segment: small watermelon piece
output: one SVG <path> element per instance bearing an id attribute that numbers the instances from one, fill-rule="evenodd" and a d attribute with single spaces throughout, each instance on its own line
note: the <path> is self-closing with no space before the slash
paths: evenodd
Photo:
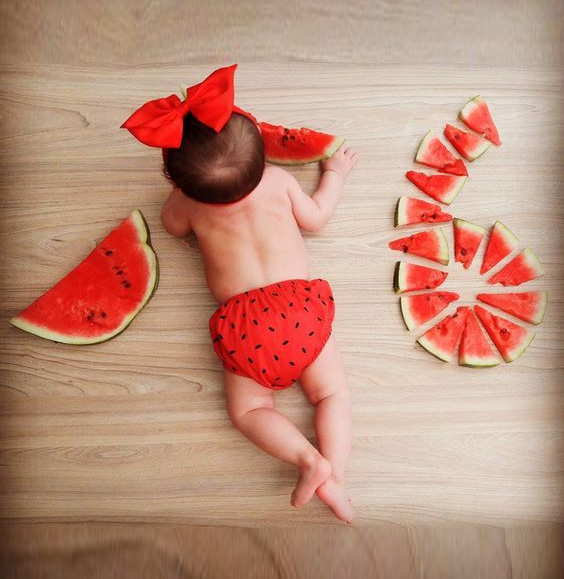
<path id="1" fill-rule="evenodd" d="M 441 206 L 411 197 L 400 197 L 396 205 L 395 216 L 394 223 L 395 227 L 423 223 L 432 223 L 447 222 L 452 220 L 452 215 L 448 213 L 443 213 Z"/>
<path id="2" fill-rule="evenodd" d="M 480 320 L 495 345 L 506 362 L 511 362 L 518 358 L 528 347 L 535 335 L 535 333 L 504 318 L 492 314 L 480 306 L 476 305 L 474 311 Z"/>
<path id="3" fill-rule="evenodd" d="M 289 128 L 262 122 L 259 124 L 264 143 L 266 161 L 274 164 L 291 165 L 310 163 L 328 158 L 344 143 L 344 138 L 306 128 Z"/>
<path id="4" fill-rule="evenodd" d="M 499 364 L 500 360 L 487 340 L 472 310 L 469 310 L 467 315 L 464 329 L 459 348 L 459 364 L 463 366 L 476 367 L 491 367 Z"/>
<path id="5" fill-rule="evenodd" d="M 459 299 L 459 293 L 451 292 L 438 291 L 440 292 L 433 292 L 411 296 L 404 296 L 400 297 L 400 308 L 404 322 L 408 330 L 410 330 L 423 324 L 437 315 L 447 307 L 450 303 Z"/>
<path id="6" fill-rule="evenodd" d="M 519 241 L 517 237 L 504 225 L 500 221 L 496 221 L 492 229 L 488 242 L 480 271 L 481 275 L 485 274 L 511 252 L 517 245 Z"/>
<path id="7" fill-rule="evenodd" d="M 529 292 L 499 293 L 492 294 L 486 293 L 481 293 L 477 295 L 477 299 L 512 315 L 526 322 L 537 325 L 541 323 L 545 313 L 548 301 L 548 291 L 531 291 Z"/>
<path id="8" fill-rule="evenodd" d="M 488 280 L 489 285 L 499 283 L 504 286 L 516 286 L 544 275 L 544 270 L 542 265 L 533 251 L 526 248 L 508 263 L 498 272 Z"/>
<path id="9" fill-rule="evenodd" d="M 469 268 L 473 260 L 486 231 L 483 227 L 459 218 L 455 218 L 453 222 L 455 250 L 455 261 L 463 264 L 464 269 Z"/>
<path id="10" fill-rule="evenodd" d="M 393 282 L 394 290 L 397 293 L 427 289 L 433 289 L 441 285 L 449 274 L 436 269 L 398 261 L 395 267 Z"/>
<path id="11" fill-rule="evenodd" d="M 76 267 L 49 290 L 37 299 L 26 309 L 9 321 L 16 327 L 43 338 L 63 343 L 82 345 L 102 342 L 122 333 L 153 295 L 158 283 L 158 260 L 150 245 L 148 227 L 142 214 L 136 210 L 116 228 Z"/>
<path id="12" fill-rule="evenodd" d="M 459 118 L 471 129 L 477 132 L 497 146 L 501 145 L 498 131 L 494 123 L 487 105 L 485 101 L 478 95 L 468 101 L 459 114 Z"/>
<path id="13" fill-rule="evenodd" d="M 445 136 L 461 156 L 472 162 L 480 156 L 491 146 L 491 142 L 481 137 L 481 136 L 469 133 L 455 127 L 453 125 L 447 124 L 444 131 Z"/>
<path id="14" fill-rule="evenodd" d="M 449 261 L 449 250 L 447 240 L 441 228 L 436 230 L 429 230 L 418 233 L 391 241 L 388 245 L 390 249 L 412 254 L 435 261 L 444 265 L 448 265 Z"/>
<path id="15" fill-rule="evenodd" d="M 449 363 L 452 359 L 464 328 L 465 321 L 469 308 L 465 306 L 457 307 L 457 309 L 455 313 L 444 318 L 437 324 L 425 332 L 417 341 L 424 349 L 438 358 Z"/>
<path id="16" fill-rule="evenodd" d="M 408 171 L 405 176 L 422 191 L 427 195 L 439 202 L 449 205 L 453 202 L 466 181 L 467 176 L 444 175 L 427 175 L 424 173 L 412 171 Z"/>
<path id="17" fill-rule="evenodd" d="M 444 144 L 440 141 L 438 137 L 433 137 L 430 130 L 422 140 L 418 148 L 415 158 L 415 162 L 434 168 L 442 172 L 460 176 L 468 176 L 467 170 L 462 160 L 455 157 L 447 150 Z"/>

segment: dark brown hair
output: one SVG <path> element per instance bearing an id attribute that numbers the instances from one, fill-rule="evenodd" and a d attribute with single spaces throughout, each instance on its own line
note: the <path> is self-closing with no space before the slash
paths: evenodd
<path id="1" fill-rule="evenodd" d="M 225 203 L 237 201 L 256 188 L 262 177 L 265 165 L 264 145 L 261 135 L 256 125 L 250 119 L 234 112 L 230 119 L 219 133 L 198 121 L 192 114 L 184 116 L 183 137 L 179 148 L 166 150 L 164 155 L 163 174 L 189 197 L 199 201 L 211 203 Z"/>

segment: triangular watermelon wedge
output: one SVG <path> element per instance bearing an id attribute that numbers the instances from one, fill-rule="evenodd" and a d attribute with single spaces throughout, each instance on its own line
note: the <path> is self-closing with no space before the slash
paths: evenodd
<path id="1" fill-rule="evenodd" d="M 508 263 L 498 272 L 488 280 L 489 285 L 499 283 L 504 286 L 516 286 L 544 275 L 544 270 L 542 265 L 533 251 L 527 248 L 525 249 Z"/>
<path id="2" fill-rule="evenodd" d="M 442 172 L 460 176 L 467 176 L 468 173 L 463 161 L 455 157 L 448 151 L 443 143 L 429 131 L 422 140 L 417 151 L 415 158 L 415 162 L 434 168 Z"/>
<path id="3" fill-rule="evenodd" d="M 472 310 L 469 310 L 467 315 L 464 329 L 459 348 L 459 364 L 463 366 L 476 367 L 491 367 L 499 364 L 500 360 L 487 340 Z"/>
<path id="4" fill-rule="evenodd" d="M 453 222 L 454 232 L 455 254 L 455 261 L 462 263 L 464 268 L 468 269 L 473 261 L 482 239 L 484 237 L 486 230 L 480 226 L 456 217 Z"/>
<path id="5" fill-rule="evenodd" d="M 449 261 L 449 250 L 446 238 L 441 229 L 429 230 L 418 233 L 391 241 L 388 245 L 390 249 L 412 254 L 435 261 L 444 265 L 448 265 Z"/>
<path id="6" fill-rule="evenodd" d="M 535 333 L 512 322 L 504 318 L 492 314 L 480 306 L 476 305 L 474 311 L 483 325 L 502 356 L 507 363 L 511 362 L 518 358 L 527 348 L 535 336 Z"/>
<path id="7" fill-rule="evenodd" d="M 471 129 L 477 132 L 497 146 L 501 145 L 498 131 L 494 123 L 487 105 L 485 101 L 478 95 L 468 101 L 459 114 L 459 118 Z"/>
<path id="8" fill-rule="evenodd" d="M 433 292 L 411 296 L 404 296 L 400 297 L 400 307 L 404 323 L 409 331 L 423 324 L 437 315 L 447 307 L 450 303 L 459 299 L 459 294 L 452 292 L 446 292 L 440 291 L 438 292 Z"/>
<path id="9" fill-rule="evenodd" d="M 424 173 L 412 171 L 408 171 L 405 176 L 424 193 L 439 202 L 449 205 L 454 201 L 467 179 L 467 176 L 443 175 L 427 175 Z"/>
<path id="10" fill-rule="evenodd" d="M 526 322 L 537 325 L 541 323 L 546 310 L 548 299 L 548 291 L 531 291 L 529 292 L 499 293 L 494 294 L 484 293 L 477 294 L 477 299 L 512 315 Z"/>
<path id="11" fill-rule="evenodd" d="M 417 341 L 426 350 L 438 358 L 449 363 L 452 359 L 464 328 L 465 321 L 469 308 L 465 306 L 462 306 L 457 308 L 455 313 L 444 318 L 437 324 L 425 332 Z"/>
<path id="12" fill-rule="evenodd" d="M 400 197 L 396 205 L 394 223 L 395 227 L 423 223 L 432 223 L 447 222 L 452 220 L 452 215 L 443 211 L 439 205 L 434 204 L 411 197 Z"/>
<path id="13" fill-rule="evenodd" d="M 488 141 L 480 136 L 466 132 L 453 126 L 454 125 L 447 124 L 444 131 L 445 136 L 461 156 L 472 162 L 480 156 L 491 146 L 491 142 Z"/>
<path id="14" fill-rule="evenodd" d="M 437 269 L 398 261 L 395 267 L 393 281 L 394 291 L 397 293 L 428 289 L 433 289 L 441 285 L 445 280 L 448 274 Z"/>
<path id="15" fill-rule="evenodd" d="M 517 237 L 504 225 L 500 221 L 496 221 L 491 231 L 490 235 L 479 274 L 483 275 L 508 255 L 517 245 L 519 241 Z"/>

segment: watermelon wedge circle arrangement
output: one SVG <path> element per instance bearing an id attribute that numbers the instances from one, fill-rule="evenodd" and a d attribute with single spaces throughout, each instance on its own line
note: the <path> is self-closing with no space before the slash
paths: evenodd
<path id="1" fill-rule="evenodd" d="M 15 326 L 37 336 L 62 343 L 80 345 L 94 344 L 109 340 L 124 331 L 154 294 L 158 284 L 159 271 L 157 257 L 150 244 L 150 234 L 148 226 L 141 212 L 136 209 L 133 213 L 105 237 L 85 259 L 56 284 L 10 321 Z"/>

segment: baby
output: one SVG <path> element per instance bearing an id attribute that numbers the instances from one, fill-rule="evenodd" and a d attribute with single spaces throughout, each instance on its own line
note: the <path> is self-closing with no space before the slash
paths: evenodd
<path id="1" fill-rule="evenodd" d="M 331 158 L 321 162 L 322 174 L 318 187 L 311 197 L 305 194 L 294 177 L 280 167 L 265 165 L 264 149 L 259 127 L 251 115 L 233 106 L 220 130 L 188 112 L 183 112 L 180 145 L 166 148 L 164 156 L 164 172 L 173 184 L 173 189 L 162 210 L 162 224 L 171 235 L 183 237 L 192 232 L 196 235 L 204 260 L 207 283 L 211 293 L 220 305 L 208 322 L 214 350 L 223 364 L 227 410 L 233 425 L 262 450 L 298 468 L 299 477 L 291 498 L 293 507 L 304 506 L 315 493 L 341 520 L 351 523 L 353 510 L 344 485 L 344 476 L 351 445 L 350 396 L 341 353 L 331 332 L 334 313 L 334 301 L 329 283 L 321 279 L 310 280 L 307 253 L 300 230 L 317 231 L 330 219 L 341 197 L 345 179 L 357 161 L 357 154 L 342 146 Z M 319 451 L 310 443 L 293 423 L 275 409 L 274 391 L 290 387 L 295 380 L 299 380 L 308 399 L 315 407 L 315 425 Z"/>

